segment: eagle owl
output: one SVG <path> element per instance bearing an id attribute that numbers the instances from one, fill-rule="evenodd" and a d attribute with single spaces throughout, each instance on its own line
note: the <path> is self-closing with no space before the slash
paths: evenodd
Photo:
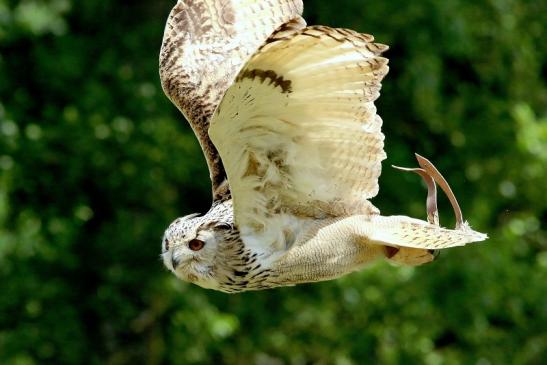
<path id="1" fill-rule="evenodd" d="M 213 201 L 211 209 L 204 215 L 193 214 L 176 219 L 166 230 L 162 244 L 162 256 L 165 266 L 179 278 L 206 288 L 229 292 L 263 289 L 332 279 L 360 269 L 373 260 L 381 258 L 408 265 L 418 265 L 432 261 L 436 250 L 484 240 L 486 235 L 472 230 L 463 220 L 459 207 L 446 181 L 428 160 L 418 155 L 419 168 L 405 170 L 420 174 L 428 186 L 427 206 L 428 222 L 404 216 L 383 216 L 369 200 L 377 194 L 382 162 L 386 157 L 383 147 L 382 121 L 374 105 L 381 87 L 381 81 L 388 71 L 388 60 L 381 55 L 388 47 L 374 41 L 373 36 L 345 29 L 305 25 L 302 0 L 179 0 L 169 15 L 160 54 L 160 75 L 164 92 L 189 121 L 203 149 L 211 175 Z M 457 224 L 455 230 L 439 227 L 436 202 L 436 183 L 446 192 L 456 212 Z"/>

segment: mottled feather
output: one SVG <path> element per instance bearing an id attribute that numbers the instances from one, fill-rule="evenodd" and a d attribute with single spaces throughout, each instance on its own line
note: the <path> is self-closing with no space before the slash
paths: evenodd
<path id="1" fill-rule="evenodd" d="M 303 6 L 302 0 L 180 0 L 171 11 L 166 26 L 160 56 L 160 75 L 164 91 L 171 100 L 183 113 L 193 129 L 203 149 L 211 174 L 214 201 L 222 198 L 228 195 L 222 163 L 207 134 L 210 118 L 224 94 L 244 64 L 276 29 L 291 20 L 302 27 L 306 24 L 301 17 Z"/>
<path id="2" fill-rule="evenodd" d="M 380 55 L 388 46 L 373 43 L 373 37 L 349 30 L 315 26 L 299 30 L 288 36 L 271 38 L 245 66 L 225 95 L 211 122 L 210 135 L 225 164 L 233 194 L 236 223 L 259 230 L 271 225 L 277 214 L 288 213 L 311 217 L 340 216 L 354 213 L 369 214 L 378 212 L 368 200 L 378 193 L 378 178 L 381 172 L 381 162 L 385 157 L 381 127 L 382 122 L 373 103 L 378 97 L 382 79 L 388 71 L 387 60 Z"/>

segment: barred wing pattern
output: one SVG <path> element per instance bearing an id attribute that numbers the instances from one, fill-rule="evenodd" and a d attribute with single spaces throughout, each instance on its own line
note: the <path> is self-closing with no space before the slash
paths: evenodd
<path id="1" fill-rule="evenodd" d="M 163 89 L 167 95 L 186 117 L 193 129 L 203 149 L 211 175 L 214 199 L 220 199 L 218 189 L 225 179 L 224 169 L 214 146 L 208 136 L 209 120 L 221 99 L 239 71 L 245 63 L 274 31 L 283 24 L 292 20 L 304 27 L 305 23 L 301 16 L 303 9 L 302 0 L 179 0 L 171 12 L 167 22 L 160 54 L 160 75 Z"/>
<path id="2" fill-rule="evenodd" d="M 382 79 L 388 71 L 386 58 L 380 56 L 387 46 L 373 42 L 372 36 L 345 29 L 314 26 L 299 30 L 282 29 L 269 39 L 241 70 L 234 83 L 227 91 L 212 119 L 209 133 L 224 163 L 232 191 L 235 219 L 240 228 L 251 228 L 257 231 L 265 229 L 284 213 L 296 213 L 300 216 L 337 216 L 345 212 L 351 214 L 373 214 L 378 212 L 368 200 L 378 193 L 378 178 L 381 172 L 381 161 L 386 157 L 383 148 L 382 122 L 373 103 L 378 98 Z"/>

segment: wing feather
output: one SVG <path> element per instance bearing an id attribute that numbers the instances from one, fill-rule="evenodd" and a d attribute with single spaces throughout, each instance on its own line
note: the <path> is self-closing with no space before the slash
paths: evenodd
<path id="1" fill-rule="evenodd" d="M 376 113 L 374 102 L 378 97 L 382 79 L 388 71 L 387 59 L 380 56 L 387 46 L 373 43 L 373 37 L 345 29 L 314 26 L 293 32 L 290 36 L 270 38 L 243 68 L 221 102 L 212 119 L 209 134 L 220 154 L 225 166 L 233 197 L 236 223 L 241 226 L 263 229 L 271 225 L 272 217 L 284 212 L 313 217 L 342 215 L 355 213 L 369 214 L 378 212 L 368 200 L 377 194 L 381 163 L 385 156 L 381 129 L 382 121 Z"/>
<path id="2" fill-rule="evenodd" d="M 167 21 L 160 55 L 160 76 L 163 88 L 166 94 L 181 111 L 189 122 L 200 142 L 210 170 L 214 194 L 225 178 L 224 168 L 216 150 L 208 137 L 209 120 L 225 92 L 245 63 L 278 27 L 292 20 L 292 26 L 304 27 L 305 23 L 301 16 L 303 9 L 302 0 L 179 0 L 172 10 Z"/>

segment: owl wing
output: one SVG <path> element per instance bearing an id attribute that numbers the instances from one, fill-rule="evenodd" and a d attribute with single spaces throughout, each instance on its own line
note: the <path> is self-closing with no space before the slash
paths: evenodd
<path id="1" fill-rule="evenodd" d="M 172 102 L 179 108 L 191 125 L 203 149 L 211 175 L 214 199 L 219 198 L 218 189 L 225 179 L 225 172 L 217 152 L 208 135 L 208 131 L 210 118 L 228 87 L 247 60 L 279 26 L 291 20 L 302 28 L 306 24 L 300 16 L 303 10 L 302 0 L 179 0 L 171 12 L 166 25 L 160 56 L 160 76 L 163 89 Z"/>
<path id="2" fill-rule="evenodd" d="M 387 59 L 380 56 L 388 47 L 374 42 L 372 36 L 345 29 L 336 29 L 320 26 L 312 26 L 301 30 L 282 29 L 270 38 L 246 64 L 224 96 L 212 119 L 209 134 L 224 163 L 232 193 L 236 223 L 241 227 L 263 230 L 284 213 L 289 213 L 312 217 L 341 215 L 345 213 L 371 214 L 378 212 L 368 200 L 378 193 L 378 178 L 381 172 L 381 161 L 386 157 L 383 147 L 382 121 L 376 113 L 374 102 L 378 97 L 382 79 L 388 71 Z"/>

